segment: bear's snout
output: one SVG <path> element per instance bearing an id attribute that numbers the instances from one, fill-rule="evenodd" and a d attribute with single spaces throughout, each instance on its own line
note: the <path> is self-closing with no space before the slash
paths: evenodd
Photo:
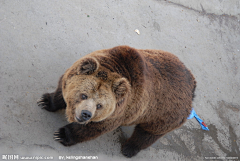
<path id="1" fill-rule="evenodd" d="M 81 119 L 83 119 L 79 122 L 83 121 L 87 121 L 88 120 L 92 117 L 92 113 L 90 111 L 86 110 L 82 110 L 81 113 Z M 77 117 L 78 121 L 79 121 L 79 120 Z"/>

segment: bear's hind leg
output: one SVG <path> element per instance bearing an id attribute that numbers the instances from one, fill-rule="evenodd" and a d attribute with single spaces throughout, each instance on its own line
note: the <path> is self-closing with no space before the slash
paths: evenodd
<path id="1" fill-rule="evenodd" d="M 48 110 L 46 111 L 54 112 L 61 109 L 65 109 L 66 108 L 66 104 L 63 98 L 62 93 L 62 77 L 61 77 L 58 83 L 58 86 L 55 92 L 51 93 L 47 93 L 43 94 L 41 98 L 37 101 L 38 106 L 41 106 L 42 108 Z"/>
<path id="2" fill-rule="evenodd" d="M 144 130 L 138 125 L 137 125 L 131 137 L 123 144 L 122 149 L 122 154 L 127 157 L 130 158 L 136 155 L 139 151 L 148 147 L 151 145 L 158 139 L 164 135 L 154 135 Z"/>

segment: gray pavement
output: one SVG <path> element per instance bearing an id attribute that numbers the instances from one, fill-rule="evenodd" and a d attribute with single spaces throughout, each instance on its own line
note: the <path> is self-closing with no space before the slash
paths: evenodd
<path id="1" fill-rule="evenodd" d="M 231 157 L 240 160 L 240 33 L 240 0 L 194 0 L 190 1 L 182 0 L 81 0 L 53 0 L 49 1 L 45 0 L 0 0 L 0 131 L 0 161 L 3 154 L 16 154 L 20 156 L 54 156 L 54 160 L 58 160 L 60 156 L 98 156 L 98 160 L 137 160 L 201 160 L 212 159 L 227 160 Z M 178 56 L 193 73 L 197 81 L 196 97 L 193 104 L 195 110 L 208 126 L 210 131 L 203 131 L 196 120 L 188 120 L 185 125 L 159 139 L 155 144 L 143 151 L 133 158 L 127 159 L 120 153 L 121 142 L 122 138 L 130 136 L 133 127 L 123 127 L 99 137 L 97 139 L 70 147 L 65 147 L 53 140 L 53 132 L 67 123 L 63 111 L 50 113 L 38 107 L 36 101 L 43 93 L 55 90 L 59 78 L 76 60 L 89 53 L 96 50 L 113 47 L 119 45 L 128 45 L 136 48 L 147 49 L 160 49 L 168 51 Z M 136 34 L 135 29 L 140 30 L 140 35 Z"/>

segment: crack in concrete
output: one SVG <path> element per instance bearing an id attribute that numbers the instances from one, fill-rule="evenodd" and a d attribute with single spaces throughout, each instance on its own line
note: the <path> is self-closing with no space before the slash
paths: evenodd
<path id="1" fill-rule="evenodd" d="M 45 144 L 29 144 L 31 145 L 38 146 L 42 148 L 47 148 L 51 149 L 56 150 L 55 148 L 49 145 Z"/>
<path id="2" fill-rule="evenodd" d="M 208 16 L 210 19 L 214 19 L 218 18 L 223 17 L 235 20 L 238 20 L 238 17 L 234 15 L 222 14 L 219 15 L 214 13 L 210 13 L 206 12 L 206 11 L 203 7 L 201 3 L 200 4 L 202 10 L 201 11 L 190 7 L 188 7 L 178 3 L 172 2 L 168 0 L 157 0 L 155 1 L 166 2 L 170 4 L 174 4 L 173 5 L 181 7 L 188 10 L 193 10 L 191 11 L 197 12 L 202 15 Z M 238 14 L 239 15 L 240 17 L 240 14 Z M 240 23 L 239 20 L 238 22 Z"/>
<path id="3" fill-rule="evenodd" d="M 181 128 L 187 133 L 191 134 L 194 141 L 194 149 L 196 153 L 195 156 L 198 157 L 212 156 L 217 157 L 217 156 L 214 152 L 214 150 L 208 150 L 204 148 L 204 142 L 203 144 L 204 136 L 205 135 L 211 137 L 211 140 L 215 142 L 218 146 L 219 149 L 223 151 L 226 155 L 226 157 L 238 157 L 240 152 L 239 153 L 239 148 L 236 141 L 237 137 L 231 125 L 229 125 L 230 138 L 231 144 L 231 150 L 227 150 L 222 143 L 220 143 L 216 136 L 217 136 L 217 129 L 215 125 L 211 124 L 207 127 L 209 127 L 210 131 L 204 131 L 201 129 L 189 129 L 185 127 Z M 189 150 L 186 145 L 186 140 L 182 140 L 179 135 L 176 134 L 172 132 L 171 133 L 165 136 L 165 137 L 168 141 L 170 143 L 169 145 L 165 145 L 160 142 L 152 148 L 159 149 L 164 149 L 168 151 L 173 151 L 179 154 L 180 155 L 191 158 L 189 155 L 190 154 Z M 184 133 L 180 132 L 180 136 Z"/>
<path id="4" fill-rule="evenodd" d="M 37 146 L 42 148 L 46 148 L 54 150 L 57 150 L 55 148 L 49 145 L 45 144 L 25 144 L 23 140 L 21 143 L 20 143 L 11 139 L 12 140 L 6 139 L 1 138 L 3 139 L 1 140 L 4 140 L 8 142 L 15 143 L 13 144 L 28 146 L 26 147 L 33 146 Z"/>

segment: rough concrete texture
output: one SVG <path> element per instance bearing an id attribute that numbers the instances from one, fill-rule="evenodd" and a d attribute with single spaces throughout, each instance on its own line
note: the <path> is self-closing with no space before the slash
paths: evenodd
<path id="1" fill-rule="evenodd" d="M 58 155 L 87 156 L 85 155 L 98 156 L 98 160 L 170 160 L 205 160 L 216 156 L 220 160 L 236 159 L 240 160 L 240 43 L 240 0 L 194 0 L 190 1 L 184 0 L 84 0 L 79 1 L 75 0 L 64 1 L 62 0 L 42 1 L 24 0 L 20 1 L 10 0 L 0 0 L 0 124 L 0 160 L 3 154 L 17 154 L 21 156 L 35 155 L 40 156 L 54 156 L 54 160 L 59 160 Z M 205 122 L 209 127 L 210 131 L 202 131 L 196 119 L 188 120 L 184 126 L 164 136 L 148 149 L 142 151 L 132 159 L 127 159 L 120 153 L 121 141 L 124 137 L 129 137 L 133 127 L 123 127 L 99 137 L 97 139 L 70 147 L 65 147 L 53 140 L 53 132 L 67 123 L 63 111 L 52 113 L 43 110 L 36 105 L 36 101 L 43 93 L 55 90 L 59 78 L 64 72 L 69 67 L 79 58 L 95 50 L 114 47 L 118 45 L 128 45 L 136 48 L 147 49 L 162 49 L 173 53 L 178 56 L 193 73 L 197 81 L 196 97 L 193 104 L 196 112 Z M 136 34 L 135 29 L 139 29 L 140 35 Z"/>

